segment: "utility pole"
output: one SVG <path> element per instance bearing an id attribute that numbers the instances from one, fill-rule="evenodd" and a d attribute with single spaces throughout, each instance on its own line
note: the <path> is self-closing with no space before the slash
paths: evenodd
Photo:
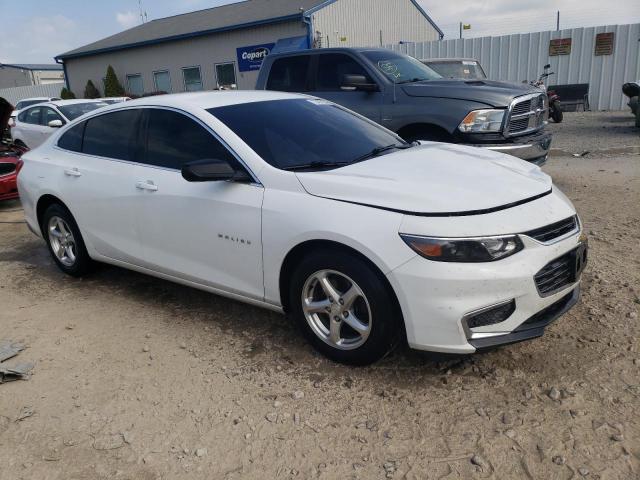
<path id="1" fill-rule="evenodd" d="M 459 38 L 462 39 L 463 24 L 464 23 L 460 22 L 459 27 L 460 31 L 459 29 L 460 34 L 459 32 Z"/>
<path id="2" fill-rule="evenodd" d="M 560 29 L 560 12 L 558 9 L 557 13 L 556 24 L 556 30 L 559 31 Z"/>

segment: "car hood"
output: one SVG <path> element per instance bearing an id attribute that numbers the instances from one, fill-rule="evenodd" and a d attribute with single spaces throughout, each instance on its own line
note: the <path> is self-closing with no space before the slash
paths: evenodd
<path id="1" fill-rule="evenodd" d="M 467 215 L 485 213 L 511 207 L 548 194 L 552 187 L 551 179 L 536 166 L 516 158 L 480 148 L 424 141 L 423 144 L 404 151 L 399 151 L 333 170 L 317 172 L 300 172 L 296 174 L 304 189 L 311 195 L 405 213 L 436 216 Z"/>
<path id="2" fill-rule="evenodd" d="M 485 80 L 442 79 L 414 83 L 402 86 L 403 91 L 408 95 L 414 97 L 429 97 L 452 98 L 483 103 L 493 107 L 508 107 L 512 100 L 516 97 L 532 93 L 542 93 L 541 90 L 526 84 L 517 84 Z"/>

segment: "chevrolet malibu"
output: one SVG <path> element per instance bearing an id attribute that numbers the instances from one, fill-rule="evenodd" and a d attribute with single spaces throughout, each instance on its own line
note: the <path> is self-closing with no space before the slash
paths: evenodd
<path id="1" fill-rule="evenodd" d="M 539 167 L 510 156 L 469 147 L 437 143 L 408 143 L 384 128 L 340 106 L 319 98 L 275 92 L 207 92 L 144 98 L 100 109 L 60 129 L 40 147 L 25 154 L 18 182 L 28 225 L 35 234 L 44 238 L 55 263 L 64 272 L 77 277 L 89 272 L 94 261 L 109 263 L 291 315 L 315 348 L 335 361 L 364 365 L 378 360 L 404 339 L 415 349 L 464 354 L 540 336 L 547 325 L 577 303 L 581 273 L 586 261 L 586 244 L 575 208 Z"/>

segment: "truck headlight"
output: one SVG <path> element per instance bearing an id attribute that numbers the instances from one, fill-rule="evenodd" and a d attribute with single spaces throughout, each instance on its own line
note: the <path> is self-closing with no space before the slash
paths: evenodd
<path id="1" fill-rule="evenodd" d="M 488 109 L 470 111 L 458 127 L 461 132 L 468 133 L 478 133 L 499 132 L 502 130 L 502 126 L 505 110 Z"/>
<path id="2" fill-rule="evenodd" d="M 461 238 L 457 239 L 428 237 L 400 234 L 405 243 L 421 256 L 433 261 L 469 263 L 490 262 L 502 259 L 514 254 L 523 249 L 524 245 L 517 235 L 512 235 L 496 237 L 476 238 Z"/>

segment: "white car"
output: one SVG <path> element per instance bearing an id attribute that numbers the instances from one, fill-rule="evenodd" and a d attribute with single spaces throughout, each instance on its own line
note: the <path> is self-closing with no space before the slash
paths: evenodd
<path id="1" fill-rule="evenodd" d="M 20 145 L 24 145 L 31 149 L 36 148 L 61 127 L 73 120 L 88 112 L 107 106 L 105 102 L 94 100 L 59 100 L 42 103 L 38 103 L 25 108 L 19 112 L 12 126 L 10 131 L 13 142 Z"/>
<path id="2" fill-rule="evenodd" d="M 57 97 L 35 97 L 23 99 L 17 102 L 10 116 L 9 121 L 9 127 L 12 127 L 16 116 L 21 110 L 27 107 L 35 104 L 40 103 L 51 101 L 56 101 L 61 99 Z"/>
<path id="3" fill-rule="evenodd" d="M 43 237 L 58 267 L 74 277 L 88 272 L 93 261 L 110 263 L 278 311 L 290 313 L 315 348 L 336 361 L 357 364 L 371 363 L 388 353 L 403 337 L 415 349 L 465 354 L 542 335 L 546 325 L 577 303 L 581 273 L 586 260 L 586 244 L 574 206 L 538 167 L 513 157 L 469 147 L 437 143 L 409 144 L 386 129 L 338 105 L 317 98 L 276 92 L 237 91 L 189 93 L 145 98 L 103 108 L 62 129 L 37 150 L 25 153 L 18 183 L 28 225 L 35 234 Z"/>

